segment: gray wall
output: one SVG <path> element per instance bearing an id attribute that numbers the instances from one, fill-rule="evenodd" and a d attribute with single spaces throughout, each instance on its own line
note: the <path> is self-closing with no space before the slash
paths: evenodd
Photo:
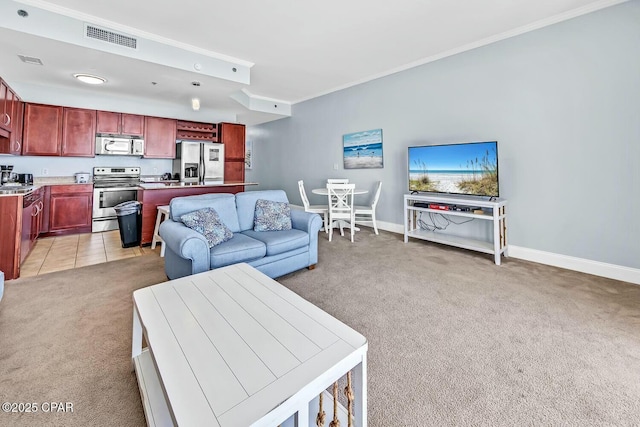
<path id="1" fill-rule="evenodd" d="M 246 176 L 261 183 L 260 188 L 285 188 L 292 202 L 301 204 L 296 181 L 304 179 L 307 189 L 323 186 L 327 177 L 348 177 L 360 187 L 372 188 L 376 180 L 384 181 L 378 213 L 380 221 L 402 225 L 402 199 L 407 190 L 407 147 L 413 145 L 499 140 L 500 195 L 509 201 L 509 236 L 511 245 L 640 269 L 640 172 L 640 0 L 622 4 L 295 105 L 292 117 L 248 129 L 248 136 L 254 143 L 254 168 Z M 343 170 L 342 164 L 342 134 L 377 128 L 383 128 L 384 169 Z M 310 202 L 324 202 L 315 196 Z"/>

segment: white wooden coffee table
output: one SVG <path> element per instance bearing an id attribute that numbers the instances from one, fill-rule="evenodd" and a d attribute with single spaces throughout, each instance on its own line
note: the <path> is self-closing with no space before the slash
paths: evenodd
<path id="1" fill-rule="evenodd" d="M 356 426 L 367 426 L 366 359 L 368 343 L 362 335 L 265 275 L 246 264 L 237 264 L 134 291 L 132 355 L 148 425 L 219 426 L 302 426 L 315 425 L 319 393 L 323 393 L 327 427 L 332 417 L 333 402 L 325 389 L 352 369 L 354 394 L 354 421 Z M 346 410 L 341 407 L 341 425 L 347 427 Z M 143 335 L 149 347 L 142 348 Z"/>

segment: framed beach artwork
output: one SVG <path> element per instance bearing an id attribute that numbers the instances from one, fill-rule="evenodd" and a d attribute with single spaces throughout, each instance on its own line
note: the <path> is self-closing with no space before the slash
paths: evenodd
<path id="1" fill-rule="evenodd" d="M 343 156 L 345 169 L 370 168 L 383 168 L 382 129 L 376 129 L 343 135 Z"/>
<path id="2" fill-rule="evenodd" d="M 248 140 L 246 140 L 245 145 L 246 143 L 245 150 L 245 169 L 252 169 L 253 150 L 252 149 L 252 141 Z"/>

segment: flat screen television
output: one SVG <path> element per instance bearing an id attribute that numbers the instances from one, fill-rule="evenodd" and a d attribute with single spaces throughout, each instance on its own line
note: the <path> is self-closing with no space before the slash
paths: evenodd
<path id="1" fill-rule="evenodd" d="M 409 190 L 413 192 L 423 192 L 495 197 L 499 197 L 498 162 L 498 156 L 497 141 L 488 141 L 438 145 L 408 147 L 408 154 Z"/>

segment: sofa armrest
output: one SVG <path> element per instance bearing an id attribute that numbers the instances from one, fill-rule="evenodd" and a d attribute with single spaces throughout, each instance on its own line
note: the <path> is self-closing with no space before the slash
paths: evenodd
<path id="1" fill-rule="evenodd" d="M 210 270 L 210 250 L 207 241 L 203 235 L 187 227 L 182 223 L 167 219 L 161 223 L 159 230 L 160 236 L 165 244 L 176 254 L 185 259 L 190 259 L 192 262 L 192 268 L 193 274 Z"/>
<path id="2" fill-rule="evenodd" d="M 322 219 L 319 215 L 315 213 L 311 213 L 296 209 L 291 209 L 291 214 L 292 228 L 299 230 L 304 231 L 311 234 L 317 234 L 323 224 Z"/>

